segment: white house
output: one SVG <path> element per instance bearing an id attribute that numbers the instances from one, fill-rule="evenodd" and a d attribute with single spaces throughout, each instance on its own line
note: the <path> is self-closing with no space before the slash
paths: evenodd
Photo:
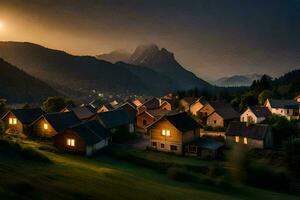
<path id="1" fill-rule="evenodd" d="M 270 110 L 266 107 L 265 107 L 251 106 L 253 107 L 249 107 L 241 114 L 240 119 L 241 122 L 245 122 L 253 124 L 261 123 L 262 121 L 266 119 L 266 117 L 271 116 L 272 114 Z"/>
<path id="2" fill-rule="evenodd" d="M 288 120 L 299 119 L 299 113 L 300 103 L 295 100 L 283 100 L 271 99 L 267 99 L 264 105 L 266 107 L 274 114 L 282 116 L 285 116 Z"/>

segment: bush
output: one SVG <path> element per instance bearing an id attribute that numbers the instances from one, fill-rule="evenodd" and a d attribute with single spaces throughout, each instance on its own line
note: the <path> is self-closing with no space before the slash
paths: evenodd
<path id="1" fill-rule="evenodd" d="M 184 169 L 180 168 L 169 168 L 167 171 L 167 177 L 173 180 L 179 181 L 182 182 L 194 182 L 196 181 L 196 177 L 191 174 Z"/>
<path id="2" fill-rule="evenodd" d="M 32 160 L 33 161 L 37 161 L 47 163 L 52 163 L 50 159 L 48 157 L 41 153 L 37 150 L 30 147 L 24 147 L 26 148 L 22 148 L 20 152 L 21 154 L 22 155 L 28 159 Z"/>

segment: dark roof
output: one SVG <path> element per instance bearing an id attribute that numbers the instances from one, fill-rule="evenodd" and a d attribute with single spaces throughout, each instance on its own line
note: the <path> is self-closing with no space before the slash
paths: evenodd
<path id="1" fill-rule="evenodd" d="M 161 105 L 161 100 L 155 97 L 151 99 L 144 103 L 143 106 L 144 106 L 148 109 L 156 109 L 160 107 Z"/>
<path id="2" fill-rule="evenodd" d="M 90 145 L 95 144 L 110 136 L 110 132 L 102 126 L 98 120 L 94 120 L 92 121 L 87 121 L 73 126 L 69 128 L 68 129 L 68 130 L 72 130 L 74 132 L 81 138 L 85 141 L 86 144 Z"/>
<path id="3" fill-rule="evenodd" d="M 206 149 L 212 150 L 216 150 L 224 146 L 224 143 L 220 142 L 212 141 L 207 139 L 201 138 L 196 138 L 196 139 L 188 143 L 188 144 L 192 145 L 196 145 L 201 148 Z"/>
<path id="4" fill-rule="evenodd" d="M 76 116 L 80 119 L 86 119 L 92 117 L 94 114 L 95 113 L 91 111 L 91 110 L 84 106 L 85 107 L 68 107 L 67 109 L 74 112 Z"/>
<path id="5" fill-rule="evenodd" d="M 91 111 L 92 112 L 96 112 L 96 109 L 91 105 L 83 105 L 80 107 L 85 107 Z"/>
<path id="6" fill-rule="evenodd" d="M 4 115 L 2 119 L 6 117 L 10 112 L 14 114 L 19 121 L 24 124 L 29 124 L 31 123 L 37 119 L 45 113 L 39 108 L 31 108 L 29 109 L 13 109 L 9 111 L 9 112 Z"/>
<path id="7" fill-rule="evenodd" d="M 199 100 L 199 98 L 193 97 L 184 97 L 183 100 L 185 101 L 190 105 L 194 103 L 198 100 Z"/>
<path id="8" fill-rule="evenodd" d="M 249 108 L 253 113 L 256 117 L 267 117 L 272 115 L 272 114 L 268 108 L 266 107 L 253 106 L 249 107 Z"/>
<path id="9" fill-rule="evenodd" d="M 128 114 L 124 109 L 118 109 L 116 110 L 106 112 L 98 113 L 97 112 L 97 117 L 104 126 L 109 129 L 116 128 L 123 125 L 127 125 L 131 123 L 134 123 L 134 121 Z"/>
<path id="10" fill-rule="evenodd" d="M 284 100 L 272 99 L 268 99 L 272 108 L 298 108 L 300 105 L 300 103 L 295 100 Z"/>
<path id="11" fill-rule="evenodd" d="M 212 101 L 208 103 L 214 108 L 214 109 L 216 113 L 220 115 L 223 119 L 227 120 L 232 119 L 239 118 L 239 113 L 234 110 L 230 104 L 223 101 Z"/>
<path id="12" fill-rule="evenodd" d="M 69 111 L 71 112 L 62 112 L 46 114 L 44 116 L 46 119 L 57 132 L 58 132 L 62 131 L 71 126 L 81 123 L 81 120 L 77 117 L 73 111 Z"/>
<path id="13" fill-rule="evenodd" d="M 180 131 L 182 132 L 186 132 L 190 130 L 193 130 L 202 126 L 199 124 L 191 117 L 185 112 L 180 112 L 182 113 L 178 113 L 167 115 L 164 118 L 166 119 L 174 126 Z"/>
<path id="14" fill-rule="evenodd" d="M 269 125 L 265 124 L 254 124 L 247 126 L 247 123 L 243 122 L 242 122 L 232 121 L 234 122 L 230 122 L 228 128 L 226 132 L 226 136 L 240 136 L 247 137 L 255 139 L 260 139 L 260 140 L 264 139 L 264 138 L 266 134 L 270 129 L 271 128 Z"/>

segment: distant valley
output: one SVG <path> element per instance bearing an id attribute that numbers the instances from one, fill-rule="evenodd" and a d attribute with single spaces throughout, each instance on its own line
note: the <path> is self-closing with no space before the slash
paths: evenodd
<path id="1" fill-rule="evenodd" d="M 224 77 L 212 82 L 212 84 L 223 87 L 233 87 L 246 86 L 250 86 L 253 82 L 254 80 L 258 80 L 263 76 L 260 74 L 249 74 L 247 75 L 236 75 L 228 77 Z"/>

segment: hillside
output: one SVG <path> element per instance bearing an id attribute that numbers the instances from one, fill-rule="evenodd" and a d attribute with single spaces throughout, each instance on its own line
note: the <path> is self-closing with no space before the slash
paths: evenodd
<path id="1" fill-rule="evenodd" d="M 170 179 L 164 174 L 148 168 L 135 165 L 128 162 L 119 160 L 103 153 L 90 158 L 79 156 L 37 150 L 41 147 L 46 147 L 35 142 L 22 140 L 21 145 L 24 153 L 19 153 L 14 150 L 17 147 L 7 147 L 4 143 L 0 147 L 0 160 L 1 158 L 0 173 L 1 178 L 0 185 L 0 199 L 23 199 L 27 200 L 36 199 L 76 199 L 87 199 L 92 200 L 96 199 L 113 200 L 139 200 L 170 199 L 183 200 L 188 199 L 192 200 L 205 199 L 211 200 L 214 199 L 233 200 L 242 199 L 263 199 L 278 200 L 283 199 L 287 200 L 298 199 L 295 196 L 266 191 L 242 185 L 234 189 L 213 186 L 209 186 L 209 182 L 205 184 L 182 182 Z M 162 155 L 168 163 L 180 163 L 189 164 L 198 167 L 208 162 L 192 158 L 186 158 L 175 156 Z M 38 151 L 43 155 L 50 159 L 51 163 L 40 161 L 38 156 L 32 157 L 27 152 Z M 24 150 L 31 147 L 32 151 Z M 155 159 L 160 159 L 156 155 Z"/>
<path id="2" fill-rule="evenodd" d="M 9 62 L 19 67 L 27 73 L 48 83 L 56 89 L 61 90 L 67 93 L 71 91 L 78 91 L 87 96 L 93 90 L 103 93 L 118 94 L 161 95 L 166 92 L 169 92 L 180 89 L 203 88 L 210 88 L 211 85 L 197 77 L 192 73 L 184 69 L 175 59 L 173 55 L 164 49 L 160 50 L 156 47 L 155 51 L 148 51 L 148 46 L 145 48 L 138 47 L 136 51 L 130 56 L 129 64 L 115 64 L 89 56 L 77 56 L 71 55 L 65 52 L 51 49 L 38 45 L 30 43 L 12 42 L 0 42 L 0 56 Z M 143 56 L 149 58 L 144 62 L 140 62 Z"/>
<path id="3" fill-rule="evenodd" d="M 247 75 L 236 75 L 228 77 L 224 77 L 217 80 L 212 83 L 215 85 L 225 87 L 231 87 L 246 86 L 250 86 L 254 80 L 258 80 L 260 79 L 262 75 L 256 74 L 251 74 Z"/>
<path id="4" fill-rule="evenodd" d="M 55 90 L 45 83 L 29 75 L 23 71 L 12 65 L 0 58 L 0 98 L 4 98 L 8 100 L 8 101 L 12 103 L 35 102 L 39 102 L 45 99 L 49 96 L 59 95 Z"/>
<path id="5" fill-rule="evenodd" d="M 131 54 L 125 51 L 120 50 L 116 50 L 114 51 L 113 51 L 109 53 L 97 55 L 96 58 L 100 60 L 104 60 L 109 62 L 114 63 L 121 61 L 124 62 L 128 62 L 129 58 L 130 58 Z"/>

